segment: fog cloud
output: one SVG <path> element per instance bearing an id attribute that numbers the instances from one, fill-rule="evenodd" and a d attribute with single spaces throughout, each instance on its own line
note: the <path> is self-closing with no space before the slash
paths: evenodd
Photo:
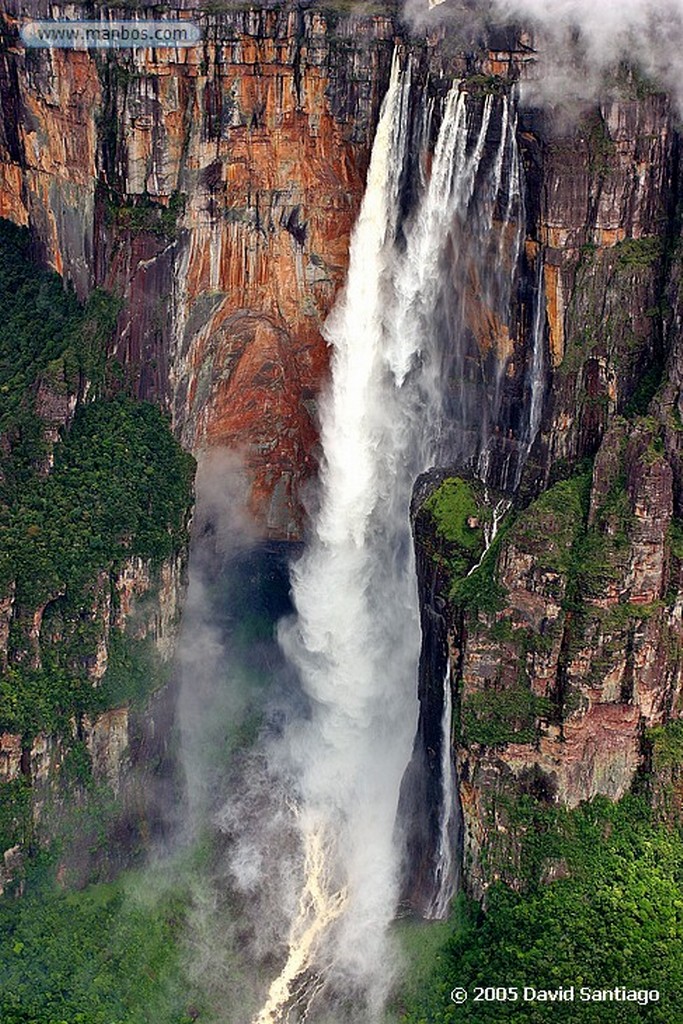
<path id="1" fill-rule="evenodd" d="M 447 23 L 450 30 L 471 38 L 482 34 L 487 25 L 519 24 L 532 31 L 539 57 L 538 76 L 546 100 L 558 99 L 563 95 L 590 96 L 598 93 L 604 72 L 624 59 L 638 66 L 649 77 L 669 90 L 683 103 L 683 0 L 519 0 L 406 0 L 404 12 L 411 21 L 421 27 Z"/>

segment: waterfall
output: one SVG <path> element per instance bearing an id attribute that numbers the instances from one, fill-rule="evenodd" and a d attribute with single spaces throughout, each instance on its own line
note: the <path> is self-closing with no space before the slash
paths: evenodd
<path id="1" fill-rule="evenodd" d="M 485 523 L 483 527 L 484 539 L 484 549 L 478 561 L 472 566 L 467 575 L 471 576 L 482 564 L 498 533 L 499 528 L 502 521 L 510 507 L 511 501 L 502 497 L 492 509 L 492 519 L 490 523 Z M 489 504 L 489 493 L 487 488 L 485 494 L 486 503 Z"/>
<path id="2" fill-rule="evenodd" d="M 540 427 L 545 389 L 545 333 L 546 319 L 545 312 L 544 271 L 542 255 L 538 254 L 537 282 L 535 301 L 535 308 L 532 343 L 532 354 L 529 387 L 531 397 L 529 415 L 529 423 L 527 439 L 527 453 L 533 444 Z"/>
<path id="3" fill-rule="evenodd" d="M 472 152 L 467 154 L 467 94 L 459 90 L 459 83 L 454 82 L 446 100 L 442 126 L 437 142 L 427 189 L 413 222 L 408 228 L 405 254 L 399 265 L 395 289 L 397 302 L 391 312 L 394 321 L 391 325 L 392 345 L 390 364 L 398 386 L 403 383 L 417 355 L 421 352 L 431 333 L 429 323 L 443 280 L 440 264 L 453 217 L 467 209 L 471 198 L 491 115 L 492 97 L 487 97 L 476 143 Z M 437 400 L 443 384 L 439 376 L 438 382 L 433 380 L 430 398 Z"/>
<path id="4" fill-rule="evenodd" d="M 434 874 L 434 895 L 425 915 L 429 919 L 442 919 L 446 917 L 455 891 L 457 878 L 455 857 L 457 781 L 453 756 L 452 735 L 452 719 L 453 705 L 451 668 L 450 659 L 447 655 L 447 665 L 443 687 L 443 705 L 441 729 L 441 799 L 439 835 Z"/>
<path id="5" fill-rule="evenodd" d="M 399 209 L 399 185 L 406 152 L 410 66 L 402 73 L 396 55 L 372 151 L 366 191 L 351 243 L 348 279 L 344 296 L 326 324 L 325 333 L 333 352 L 331 389 L 322 407 L 322 495 L 312 538 L 303 557 L 291 570 L 296 619 L 281 626 L 281 644 L 298 671 L 311 704 L 311 718 L 293 724 L 285 738 L 298 786 L 296 813 L 306 855 L 302 893 L 290 932 L 286 962 L 258 1019 L 258 1024 L 285 1021 L 303 972 L 310 975 L 304 1002 L 316 994 L 331 963 L 340 987 L 343 978 L 370 993 L 367 1014 L 377 1013 L 385 993 L 371 994 L 389 958 L 386 934 L 396 903 L 397 873 L 392 834 L 400 781 L 409 753 L 417 712 L 415 685 L 419 640 L 416 587 L 409 531 L 411 421 L 404 411 L 404 398 L 387 369 L 388 337 L 384 322 Z"/>
<path id="6" fill-rule="evenodd" d="M 425 152 L 411 165 L 411 65 L 395 56 L 371 156 L 365 195 L 352 237 L 346 289 L 324 328 L 332 353 L 331 386 L 321 405 L 322 462 L 320 500 L 307 547 L 290 572 L 296 616 L 280 624 L 280 642 L 308 700 L 308 713 L 289 720 L 270 755 L 290 791 L 287 798 L 301 847 L 299 890 L 291 905 L 285 962 L 253 1024 L 278 1024 L 315 1014 L 317 1001 L 342 996 L 355 998 L 353 1021 L 378 1021 L 391 981 L 392 952 L 388 932 L 398 901 L 400 860 L 394 834 L 401 781 L 409 761 L 418 713 L 416 687 L 420 642 L 419 613 L 409 511 L 413 482 L 437 458 L 443 438 L 445 365 L 460 335 L 443 336 L 436 313 L 453 283 L 449 270 L 454 226 L 488 240 L 493 208 L 512 209 L 518 182 L 506 164 L 511 144 L 509 99 L 490 96 L 474 103 L 456 82 L 445 97 L 430 172 Z M 452 699 L 450 678 L 444 684 L 442 755 L 442 830 L 433 917 L 444 915 L 453 890 L 455 782 L 451 746 Z M 417 174 L 418 194 L 411 210 L 401 213 L 401 187 L 409 165 Z M 419 110 L 424 138 L 432 123 L 433 103 Z M 495 114 L 504 128 L 499 139 L 489 141 Z"/>

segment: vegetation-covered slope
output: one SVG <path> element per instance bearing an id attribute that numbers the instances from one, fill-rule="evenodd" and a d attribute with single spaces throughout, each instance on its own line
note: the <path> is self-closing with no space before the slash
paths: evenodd
<path id="1" fill-rule="evenodd" d="M 117 302 L 105 293 L 95 293 L 83 307 L 56 274 L 40 268 L 31 257 L 29 232 L 0 220 L 0 493 L 0 731 L 10 754 L 0 786 L 3 851 L 16 843 L 30 844 L 34 827 L 33 788 L 50 775 L 52 788 L 88 781 L 91 763 L 83 716 L 91 723 L 105 710 L 142 701 L 167 675 L 144 618 L 129 629 L 131 594 L 123 592 L 120 573 L 130 565 L 144 581 L 131 584 L 133 598 L 147 588 L 146 601 L 153 604 L 161 568 L 184 553 L 192 498 L 193 460 L 178 446 L 160 409 L 127 396 L 119 367 L 107 358 L 107 345 L 114 327 Z M 35 740 L 40 733 L 52 744 L 47 767 L 36 760 Z M 22 757 L 15 763 L 12 752 L 20 747 Z"/>

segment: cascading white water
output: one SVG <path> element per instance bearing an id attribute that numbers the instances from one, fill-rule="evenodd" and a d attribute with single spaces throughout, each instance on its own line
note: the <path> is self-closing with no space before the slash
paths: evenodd
<path id="1" fill-rule="evenodd" d="M 529 451 L 534 442 L 541 423 L 545 390 L 545 336 L 546 308 L 544 288 L 544 271 L 542 258 L 540 252 L 538 258 L 537 280 L 532 345 L 532 356 L 530 372 L 530 389 L 531 395 L 527 441 L 527 451 Z"/>
<path id="2" fill-rule="evenodd" d="M 294 1012 L 305 1016 L 320 989 L 359 996 L 353 1020 L 377 1020 L 392 976 L 388 929 L 397 905 L 399 862 L 393 834 L 401 780 L 410 757 L 417 715 L 416 684 L 420 644 L 418 604 L 409 516 L 413 480 L 433 462 L 440 425 L 443 378 L 432 312 L 444 285 L 443 261 L 454 220 L 466 223 L 477 185 L 494 108 L 492 95 L 473 109 L 456 82 L 447 97 L 429 174 L 398 245 L 401 177 L 408 157 L 410 64 L 402 72 L 396 55 L 372 151 L 366 191 L 351 243 L 348 280 L 343 297 L 326 324 L 325 334 L 333 352 L 331 388 L 320 409 L 323 456 L 320 503 L 310 544 L 291 572 L 296 618 L 281 624 L 280 640 L 310 702 L 310 716 L 289 722 L 276 757 L 294 783 L 290 799 L 304 851 L 300 892 L 291 916 L 287 957 L 254 1024 L 285 1024 Z M 444 707 L 443 843 L 437 916 L 445 915 L 454 880 L 453 815 L 455 787 L 450 753 L 451 703 Z M 484 201 L 492 208 L 501 186 L 504 154 L 509 148 L 507 99 L 503 99 L 505 128 L 486 177 Z M 432 110 L 422 114 L 428 127 Z M 508 190 L 516 186 L 508 172 Z"/>
<path id="3" fill-rule="evenodd" d="M 441 738 L 441 781 L 442 799 L 440 813 L 439 839 L 434 874 L 434 894 L 426 914 L 427 918 L 439 920 L 446 917 L 455 892 L 456 880 L 455 846 L 457 782 L 453 756 L 452 733 L 453 708 L 451 663 L 448 658 L 443 687 L 443 702 Z"/>
<path id="4" fill-rule="evenodd" d="M 388 957 L 385 935 L 394 910 L 398 878 L 392 835 L 401 777 L 408 759 L 417 713 L 415 686 L 419 640 L 416 590 L 407 513 L 411 482 L 402 468 L 410 441 L 410 424 L 402 413 L 402 397 L 387 372 L 384 316 L 399 207 L 399 186 L 406 148 L 410 69 L 402 75 L 396 55 L 374 143 L 365 196 L 351 243 L 349 273 L 344 297 L 326 325 L 326 336 L 333 349 L 332 386 L 322 411 L 323 470 L 321 503 L 311 544 L 291 572 L 297 620 L 281 626 L 281 643 L 297 669 L 312 704 L 311 719 L 292 726 L 286 738 L 298 785 L 297 815 L 306 855 L 304 887 L 290 935 L 287 961 L 258 1018 L 259 1024 L 286 1020 L 297 979 L 306 970 L 316 976 L 309 989 L 316 990 L 325 965 L 333 959 L 335 975 L 369 992 Z M 378 1010 L 384 992 L 374 998 Z"/>
<path id="5" fill-rule="evenodd" d="M 414 359 L 430 342 L 429 320 L 442 282 L 439 266 L 444 244 L 454 217 L 466 210 L 471 199 L 491 116 L 492 96 L 487 97 L 476 144 L 472 153 L 467 155 L 467 97 L 455 82 L 446 100 L 441 131 L 436 145 L 431 173 L 425 194 L 407 234 L 406 252 L 399 264 L 395 287 L 397 301 L 392 310 L 390 362 L 397 384 L 402 385 L 413 364 Z M 438 397 L 444 381 L 431 380 L 431 398 Z M 433 370 L 438 372 L 436 360 L 431 362 Z"/>

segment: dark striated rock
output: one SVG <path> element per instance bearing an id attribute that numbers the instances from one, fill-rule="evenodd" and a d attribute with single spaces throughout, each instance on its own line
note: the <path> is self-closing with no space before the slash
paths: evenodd
<path id="1" fill-rule="evenodd" d="M 535 236 L 542 248 L 552 377 L 542 430 L 528 471 L 539 474 L 545 486 L 551 477 L 554 463 L 594 455 L 612 415 L 627 410 L 649 369 L 662 364 L 666 277 L 666 251 L 675 232 L 679 142 L 674 125 L 674 112 L 667 97 L 653 93 L 634 100 L 625 92 L 586 110 L 580 120 L 562 131 L 536 112 L 523 114 L 523 125 L 531 130 L 522 135 L 530 189 L 530 208 Z"/>

